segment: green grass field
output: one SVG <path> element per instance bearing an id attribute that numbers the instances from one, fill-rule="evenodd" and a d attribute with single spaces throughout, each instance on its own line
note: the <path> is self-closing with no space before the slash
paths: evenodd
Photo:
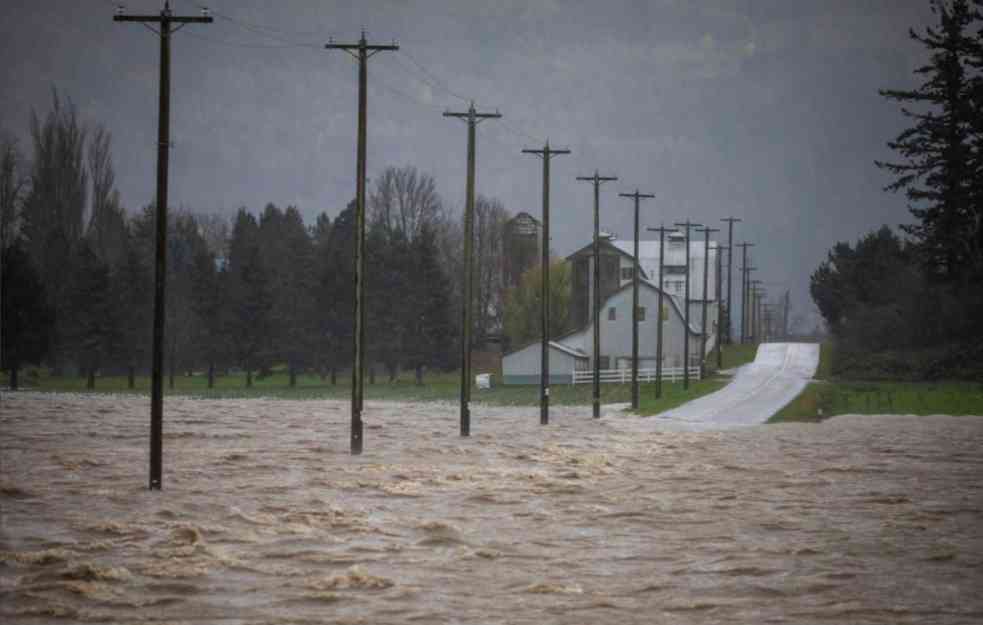
<path id="1" fill-rule="evenodd" d="M 262 378 L 254 376 L 252 388 L 245 388 L 245 375 L 241 373 L 216 377 L 214 389 L 208 389 L 205 375 L 176 375 L 172 390 L 165 376 L 164 394 L 205 398 L 242 398 L 259 397 L 303 400 L 314 399 L 347 399 L 351 396 L 350 378 L 339 376 L 337 386 L 315 375 L 297 375 L 297 386 L 290 388 L 285 370 L 275 368 L 272 375 Z M 412 373 L 408 371 L 391 383 L 384 374 L 377 375 L 375 384 L 365 383 L 365 397 L 369 400 L 419 401 L 457 401 L 459 397 L 459 372 L 435 373 L 426 376 L 422 386 L 416 386 Z M 50 377 L 45 370 L 22 371 L 20 378 L 22 390 L 49 392 L 132 394 L 149 395 L 150 381 L 148 376 L 137 377 L 134 390 L 128 389 L 126 376 L 97 377 L 95 391 L 86 390 L 86 379 L 79 377 Z M 640 414 L 648 415 L 672 408 L 692 399 L 719 389 L 726 383 L 726 379 L 710 377 L 706 380 L 692 383 L 688 391 L 683 392 L 681 383 L 663 383 L 663 398 L 655 401 L 655 383 L 645 383 L 640 386 L 641 405 Z M 488 390 L 472 389 L 472 401 L 500 405 L 539 405 L 539 386 L 527 386 L 497 386 Z M 574 385 L 554 385 L 551 389 L 551 403 L 555 405 L 590 405 L 592 398 L 592 384 Z M 754 345 L 724 347 L 724 365 L 730 367 L 754 359 Z M 624 403 L 630 401 L 630 384 L 603 384 L 601 400 L 605 403 Z M 6 377 L 0 374 L 0 385 L 6 384 Z"/>
<path id="2" fill-rule="evenodd" d="M 317 375 L 298 375 L 296 388 L 289 387 L 287 374 L 276 370 L 273 375 L 260 379 L 254 377 L 252 388 L 245 388 L 245 374 L 216 377 L 214 389 L 208 389 L 205 375 L 176 376 L 174 389 L 169 389 L 166 376 L 164 394 L 216 399 L 261 397 L 301 400 L 330 399 L 348 399 L 351 393 L 350 378 L 339 376 L 337 385 L 331 385 L 330 378 L 322 381 Z M 459 372 L 426 375 L 423 386 L 417 386 L 411 373 L 405 374 L 392 383 L 383 375 L 376 376 L 376 384 L 365 383 L 365 398 L 370 400 L 419 401 L 457 401 L 459 397 Z M 35 379 L 22 375 L 21 389 L 49 392 L 130 394 L 149 395 L 150 381 L 148 377 L 137 377 L 135 390 L 128 389 L 126 376 L 97 377 L 95 391 L 86 390 L 86 379 L 77 377 L 51 377 L 43 372 Z M 486 390 L 472 389 L 472 401 L 500 405 L 515 405 L 530 406 L 539 404 L 539 386 L 499 386 Z M 589 405 L 592 400 L 592 384 L 576 385 L 555 385 L 551 387 L 551 402 L 555 405 Z M 663 385 L 664 395 L 661 405 L 671 407 L 696 396 L 695 392 L 705 389 L 708 381 L 691 385 L 690 393 L 682 394 L 681 383 Z M 630 384 L 602 384 L 602 399 L 603 403 L 621 403 L 630 401 Z M 654 397 L 655 384 L 641 384 L 639 393 L 643 398 Z M 0 385 L 7 381 L 0 376 Z"/>
<path id="3" fill-rule="evenodd" d="M 770 422 L 808 421 L 815 422 L 840 414 L 903 414 L 926 415 L 936 414 L 957 415 L 983 415 L 983 384 L 966 382 L 882 382 L 870 383 L 858 382 L 826 381 L 809 383 L 805 391 L 773 417 Z"/>
<path id="4" fill-rule="evenodd" d="M 791 422 L 817 422 L 836 415 L 845 414 L 983 415 L 983 383 L 952 381 L 928 382 L 872 382 L 840 380 L 833 377 L 831 371 L 834 354 L 832 344 L 822 343 L 818 370 L 815 377 L 818 381 L 810 383 L 802 393 L 770 419 L 770 423 Z"/>

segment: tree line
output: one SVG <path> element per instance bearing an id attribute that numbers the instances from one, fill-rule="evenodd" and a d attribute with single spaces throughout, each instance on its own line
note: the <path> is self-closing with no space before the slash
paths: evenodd
<path id="1" fill-rule="evenodd" d="M 983 3 L 979 0 L 933 0 L 930 4 L 938 23 L 919 32 L 911 30 L 910 37 L 928 51 L 928 62 L 915 71 L 922 83 L 914 90 L 880 90 L 882 96 L 901 105 L 901 112 L 911 123 L 889 145 L 897 158 L 875 164 L 894 178 L 885 191 L 903 193 L 915 222 L 901 226 L 901 236 L 885 227 L 864 236 L 854 245 L 838 242 L 811 277 L 811 294 L 838 344 L 835 372 L 856 377 L 885 377 L 918 379 L 947 378 L 983 379 L 983 334 L 979 331 L 983 304 Z"/>
<path id="2" fill-rule="evenodd" d="M 16 389 L 19 371 L 27 365 L 47 365 L 53 375 L 83 374 L 94 389 L 97 375 L 126 373 L 131 389 L 150 365 L 156 208 L 148 205 L 134 215 L 125 210 L 115 187 L 111 135 L 105 127 L 83 124 L 72 101 L 54 92 L 50 111 L 30 114 L 30 159 L 9 135 L 0 136 L 0 246 L 2 250 L 2 366 Z M 352 353 L 354 200 L 332 220 L 325 211 L 306 225 L 298 207 L 267 204 L 257 216 L 242 207 L 232 219 L 181 209 L 168 211 L 165 365 L 172 388 L 175 374 L 206 370 L 210 388 L 216 375 L 233 367 L 243 370 L 246 386 L 276 365 L 285 365 L 293 386 L 300 372 L 316 372 L 335 383 L 338 373 L 350 367 Z M 433 177 L 407 166 L 386 168 L 375 180 L 369 196 L 366 241 L 368 345 L 371 377 L 378 365 L 392 381 L 402 370 L 411 370 L 420 384 L 426 371 L 454 368 L 459 350 L 463 225 L 438 194 Z M 473 335 L 477 343 L 502 331 L 506 299 L 503 273 L 503 235 L 509 214 L 499 200 L 478 197 L 475 209 L 475 307 Z"/>

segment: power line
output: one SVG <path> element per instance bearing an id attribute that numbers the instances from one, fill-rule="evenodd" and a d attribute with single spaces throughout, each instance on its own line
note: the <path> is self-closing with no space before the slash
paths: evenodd
<path id="1" fill-rule="evenodd" d="M 306 47 L 320 50 L 320 46 L 309 44 L 270 43 L 242 43 L 216 39 L 189 32 L 187 35 L 191 37 L 208 43 L 229 47 L 240 48 L 263 49 L 293 49 Z"/>
<path id="2" fill-rule="evenodd" d="M 299 37 L 323 39 L 335 34 L 327 31 L 289 31 L 237 18 L 215 10 L 208 5 L 194 0 L 185 0 L 190 4 L 195 6 L 203 11 L 207 11 L 216 17 L 247 31 L 290 45 L 300 47 L 311 47 L 320 48 L 319 44 L 312 42 L 300 42 L 284 38 L 287 37 Z"/>
<path id="3" fill-rule="evenodd" d="M 432 85 L 439 89 L 444 91 L 456 98 L 469 103 L 474 98 L 469 98 L 462 95 L 449 88 L 446 82 L 442 80 L 429 70 L 406 51 L 402 50 L 399 53 L 408 59 L 425 75 L 436 83 Z M 397 56 L 393 58 L 398 58 L 398 54 Z"/>

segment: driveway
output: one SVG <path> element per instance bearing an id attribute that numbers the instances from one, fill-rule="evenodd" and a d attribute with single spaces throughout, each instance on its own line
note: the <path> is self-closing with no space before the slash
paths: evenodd
<path id="1" fill-rule="evenodd" d="M 720 390 L 649 418 L 633 419 L 631 430 L 636 428 L 701 430 L 706 429 L 722 429 L 754 425 L 765 422 L 800 393 L 815 373 L 819 359 L 819 345 L 804 343 L 766 343 L 760 345 L 754 361 L 739 368 L 732 382 Z M 619 424 L 626 424 L 627 419 L 620 419 Z"/>

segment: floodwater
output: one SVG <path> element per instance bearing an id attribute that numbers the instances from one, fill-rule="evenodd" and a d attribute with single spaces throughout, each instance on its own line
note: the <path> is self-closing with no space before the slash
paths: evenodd
<path id="1" fill-rule="evenodd" d="M 788 425 L 701 432 L 626 431 L 624 415 L 591 420 L 588 409 L 554 409 L 552 426 L 539 426 L 537 408 L 474 407 L 471 439 L 459 438 L 455 405 L 367 402 L 366 454 L 349 456 L 346 402 L 166 399 L 164 492 L 147 491 L 147 399 L 18 393 L 3 395 L 0 413 L 0 621 L 7 623 L 530 623 L 983 623 L 983 417 L 840 417 L 819 425 Z"/>

